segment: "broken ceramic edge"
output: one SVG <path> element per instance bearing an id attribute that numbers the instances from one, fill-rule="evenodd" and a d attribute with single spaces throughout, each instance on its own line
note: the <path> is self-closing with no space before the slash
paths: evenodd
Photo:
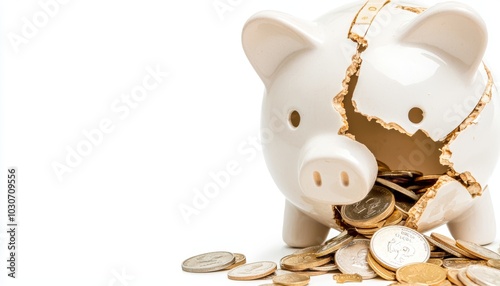
<path id="1" fill-rule="evenodd" d="M 451 144 L 457 139 L 461 132 L 462 132 L 475 123 L 477 119 L 488 103 L 491 103 L 492 91 L 494 84 L 493 78 L 491 73 L 487 66 L 483 63 L 484 70 L 488 79 L 485 89 L 481 97 L 473 111 L 467 116 L 457 128 L 450 133 L 444 141 L 445 143 L 442 149 L 442 153 L 440 156 L 440 164 L 449 168 L 449 173 L 463 184 L 468 189 L 470 194 L 474 197 L 478 195 L 481 195 L 484 188 L 474 177 L 470 172 L 459 173 L 454 169 L 454 165 L 452 158 L 453 153 L 451 149 Z"/>
<path id="2" fill-rule="evenodd" d="M 406 221 L 405 226 L 415 229 L 418 229 L 418 223 L 428 204 L 430 200 L 434 199 L 436 196 L 438 191 L 444 184 L 452 182 L 456 180 L 451 177 L 447 175 L 442 175 L 438 180 L 433 186 L 429 187 L 427 191 L 415 204 L 408 212 L 408 217 Z"/>

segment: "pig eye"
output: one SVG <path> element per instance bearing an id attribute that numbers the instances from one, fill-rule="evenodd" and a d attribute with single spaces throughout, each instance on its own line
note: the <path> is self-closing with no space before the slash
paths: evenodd
<path id="1" fill-rule="evenodd" d="M 300 125 L 300 122 L 301 118 L 299 112 L 295 110 L 294 110 L 290 112 L 288 120 L 289 120 L 290 125 L 296 128 Z"/>
<path id="2" fill-rule="evenodd" d="M 423 110 L 417 107 L 414 107 L 409 111 L 408 116 L 409 119 L 412 123 L 417 124 L 421 123 L 424 117 L 424 113 Z"/>

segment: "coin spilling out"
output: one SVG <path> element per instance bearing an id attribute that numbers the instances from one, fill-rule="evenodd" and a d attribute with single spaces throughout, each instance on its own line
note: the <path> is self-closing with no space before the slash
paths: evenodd
<path id="1" fill-rule="evenodd" d="M 187 259 L 182 263 L 182 270 L 189 272 L 200 273 L 204 273 L 222 270 L 229 266 L 233 264 L 235 260 L 233 253 L 221 251 L 213 252 L 197 255 Z"/>
<path id="2" fill-rule="evenodd" d="M 235 260 L 233 264 L 225 268 L 225 270 L 230 270 L 238 266 L 242 265 L 246 263 L 246 256 L 242 254 L 238 253 L 233 253 Z"/>
<path id="3" fill-rule="evenodd" d="M 234 280 L 253 280 L 257 279 L 262 278 L 271 274 L 277 269 L 276 263 L 269 261 L 264 261 L 262 262 L 256 262 L 248 264 L 241 265 L 229 271 L 227 275 L 229 279 Z"/>
<path id="4" fill-rule="evenodd" d="M 367 196 L 362 200 L 351 205 L 332 207 L 335 211 L 334 215 L 346 229 L 353 229 L 359 234 L 367 238 L 371 238 L 376 231 L 386 226 L 395 225 L 405 225 L 409 212 L 419 199 L 423 195 L 427 192 L 428 188 L 434 185 L 442 175 L 425 175 L 418 171 L 410 170 L 391 170 L 385 162 L 377 161 L 379 170 L 375 185 Z"/>
<path id="5" fill-rule="evenodd" d="M 344 274 L 359 274 L 364 279 L 370 279 L 376 277 L 377 275 L 374 271 L 368 264 L 367 260 L 367 256 L 369 252 L 370 244 L 370 240 L 366 239 L 355 239 L 349 243 L 349 244 L 338 250 L 335 254 L 335 261 L 340 271 Z"/>
<path id="6" fill-rule="evenodd" d="M 418 232 L 410 228 L 402 226 L 388 226 L 377 231 L 373 236 L 370 243 L 370 250 L 374 259 L 386 268 L 395 271 L 404 265 L 416 262 L 426 262 L 430 256 L 430 248 L 428 243 L 424 236 Z"/>

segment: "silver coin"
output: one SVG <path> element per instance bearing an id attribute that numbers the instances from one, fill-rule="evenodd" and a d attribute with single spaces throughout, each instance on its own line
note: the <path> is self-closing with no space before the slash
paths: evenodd
<path id="1" fill-rule="evenodd" d="M 269 261 L 263 261 L 261 262 L 256 262 L 242 265 L 235 268 L 228 272 L 228 278 L 234 280 L 252 280 L 261 278 L 272 274 L 277 268 L 276 263 Z"/>
<path id="2" fill-rule="evenodd" d="M 356 273 L 362 276 L 363 279 L 371 279 L 376 277 L 378 275 L 371 268 L 368 264 L 367 259 L 368 251 L 369 253 L 370 240 L 366 239 L 355 239 L 347 245 L 339 249 L 335 254 L 335 261 L 339 270 L 345 274 L 354 274 Z"/>
<path id="3" fill-rule="evenodd" d="M 370 243 L 370 248 L 372 256 L 383 266 L 391 270 L 395 271 L 399 268 L 410 263 L 425 262 L 430 258 L 430 248 L 429 244 L 423 235 L 413 229 L 403 226 L 396 225 L 394 226 L 387 226 L 377 231 L 373 236 Z"/>
<path id="4" fill-rule="evenodd" d="M 466 272 L 467 276 L 474 282 L 482 286 L 495 286 L 500 285 L 500 270 L 485 266 L 477 265 L 472 265 L 466 268 Z"/>
<path id="5" fill-rule="evenodd" d="M 213 252 L 197 255 L 187 259 L 182 263 L 182 270 L 187 272 L 202 273 L 211 272 L 221 270 L 233 264 L 235 260 L 233 253 L 229 252 L 221 251 Z"/>
<path id="6" fill-rule="evenodd" d="M 466 269 L 461 269 L 463 270 L 459 270 L 458 275 L 457 275 L 460 282 L 466 286 L 475 286 L 479 285 L 474 282 L 467 276 Z"/>

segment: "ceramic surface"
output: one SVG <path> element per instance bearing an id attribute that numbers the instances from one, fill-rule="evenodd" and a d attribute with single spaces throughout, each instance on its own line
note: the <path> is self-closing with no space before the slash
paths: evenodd
<path id="1" fill-rule="evenodd" d="M 251 64 L 265 85 L 261 122 L 263 133 L 273 132 L 272 141 L 263 144 L 265 159 L 272 177 L 286 198 L 283 238 L 288 245 L 300 247 L 322 243 L 330 228 L 341 229 L 334 219 L 332 207 L 354 203 L 365 197 L 374 184 L 377 174 L 377 159 L 385 162 L 393 169 L 413 169 L 428 174 L 444 174 L 441 178 L 412 208 L 407 225 L 423 232 L 446 223 L 454 237 L 482 244 L 492 242 L 495 237 L 495 221 L 487 184 L 498 158 L 500 135 L 500 125 L 498 96 L 489 71 L 482 61 L 487 44 L 487 31 L 482 19 L 472 8 L 456 2 L 447 2 L 423 9 L 400 2 L 373 1 L 357 2 L 332 11 L 311 23 L 280 12 L 266 11 L 254 15 L 244 26 L 242 38 L 244 50 Z"/>

